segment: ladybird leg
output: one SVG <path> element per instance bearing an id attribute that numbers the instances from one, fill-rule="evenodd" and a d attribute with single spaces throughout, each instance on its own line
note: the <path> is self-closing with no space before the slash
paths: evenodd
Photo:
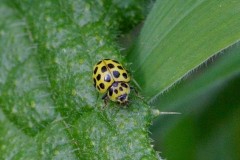
<path id="1" fill-rule="evenodd" d="M 105 108 L 107 104 L 108 100 L 108 97 L 106 92 L 102 97 L 102 98 L 104 101 L 104 107 L 102 108 Z"/>
<path id="2" fill-rule="evenodd" d="M 130 86 L 130 89 L 135 91 L 135 92 L 138 96 L 138 92 L 134 87 Z"/>
<path id="3" fill-rule="evenodd" d="M 102 98 L 104 101 L 107 97 L 107 93 L 105 93 L 102 97 Z"/>
<path id="4" fill-rule="evenodd" d="M 105 98 L 104 101 L 104 107 L 102 108 L 105 108 L 107 106 L 108 102 L 108 98 Z"/>
<path id="5" fill-rule="evenodd" d="M 125 107 L 129 107 L 129 101 L 127 101 L 122 105 Z"/>
<path id="6" fill-rule="evenodd" d="M 138 98 L 143 99 L 145 99 L 140 95 L 139 94 L 139 93 L 134 87 L 130 86 L 130 88 L 132 91 L 133 89 Z"/>

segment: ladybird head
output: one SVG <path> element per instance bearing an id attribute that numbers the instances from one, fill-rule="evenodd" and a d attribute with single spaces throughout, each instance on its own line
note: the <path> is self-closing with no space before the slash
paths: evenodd
<path id="1" fill-rule="evenodd" d="M 128 101 L 128 96 L 130 92 L 130 88 L 128 83 L 122 82 L 114 82 L 111 87 L 110 87 L 108 91 L 108 95 L 109 99 L 113 101 L 118 102 L 121 104 L 126 104 Z"/>
<path id="2" fill-rule="evenodd" d="M 128 101 L 128 94 L 124 93 L 126 94 L 120 95 L 117 99 L 117 101 L 121 104 L 126 104 Z"/>

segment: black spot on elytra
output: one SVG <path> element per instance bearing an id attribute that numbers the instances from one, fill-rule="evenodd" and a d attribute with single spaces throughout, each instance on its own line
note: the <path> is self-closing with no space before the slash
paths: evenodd
<path id="1" fill-rule="evenodd" d="M 123 67 L 121 66 L 116 66 L 121 70 L 123 70 Z"/>
<path id="2" fill-rule="evenodd" d="M 93 81 L 94 79 L 94 87 L 96 87 L 96 79 L 94 77 Z"/>
<path id="3" fill-rule="evenodd" d="M 118 78 L 120 75 L 121 74 L 117 71 L 113 71 L 113 76 L 116 78 Z"/>
<path id="4" fill-rule="evenodd" d="M 118 90 L 116 89 L 114 90 L 115 94 L 118 94 Z"/>
<path id="5" fill-rule="evenodd" d="M 97 76 L 97 77 L 98 82 L 101 78 L 101 75 L 99 73 Z"/>
<path id="6" fill-rule="evenodd" d="M 96 75 L 98 68 L 97 66 L 94 70 L 94 75 L 95 73 Z"/>
<path id="7" fill-rule="evenodd" d="M 123 73 L 122 75 L 126 80 L 128 77 L 126 73 Z"/>
<path id="8" fill-rule="evenodd" d="M 125 83 L 121 83 L 121 86 L 125 88 L 129 88 L 128 87 Z"/>
<path id="9" fill-rule="evenodd" d="M 96 64 L 98 65 L 103 61 L 100 61 Z"/>
<path id="10" fill-rule="evenodd" d="M 101 87 L 97 86 L 98 90 L 100 90 L 100 88 Z"/>
<path id="11" fill-rule="evenodd" d="M 120 89 L 118 90 L 123 91 L 123 88 L 121 87 L 118 88 Z"/>
<path id="12" fill-rule="evenodd" d="M 111 60 L 114 62 L 119 64 L 119 62 L 115 60 Z"/>
<path id="13" fill-rule="evenodd" d="M 106 86 L 102 83 L 99 84 L 101 85 L 99 85 L 101 89 L 104 89 L 105 87 Z"/>
<path id="14" fill-rule="evenodd" d="M 104 78 L 105 83 L 106 82 L 110 82 L 111 81 L 111 77 L 108 73 Z"/>
<path id="15" fill-rule="evenodd" d="M 114 65 L 110 63 L 109 62 L 108 66 L 110 69 L 114 68 Z"/>
<path id="16" fill-rule="evenodd" d="M 109 90 L 109 94 L 111 97 L 113 93 L 113 89 L 111 87 Z"/>
<path id="17" fill-rule="evenodd" d="M 107 70 L 106 66 L 102 66 L 101 70 L 102 72 L 103 73 L 107 71 Z"/>

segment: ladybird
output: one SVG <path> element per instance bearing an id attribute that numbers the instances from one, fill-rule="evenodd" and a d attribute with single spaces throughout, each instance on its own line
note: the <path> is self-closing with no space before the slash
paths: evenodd
<path id="1" fill-rule="evenodd" d="M 126 104 L 128 101 L 128 96 L 130 92 L 131 88 L 128 83 L 130 82 L 130 77 L 128 73 L 124 68 L 118 61 L 109 59 L 103 59 L 96 64 L 93 69 L 93 73 L 92 78 L 93 78 L 94 86 L 100 93 L 105 93 L 102 98 L 105 102 L 105 104 L 109 98 L 112 101 L 117 102 L 121 104 Z"/>

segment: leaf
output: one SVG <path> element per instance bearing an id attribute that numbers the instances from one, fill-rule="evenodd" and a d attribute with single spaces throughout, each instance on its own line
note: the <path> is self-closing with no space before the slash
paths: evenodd
<path id="1" fill-rule="evenodd" d="M 188 0 L 183 3 L 179 1 L 157 1 L 149 15 L 142 30 L 139 38 L 131 53 L 127 56 L 132 63 L 132 67 L 134 71 L 134 76 L 142 90 L 142 92 L 148 99 L 151 102 L 164 91 L 168 90 L 171 87 L 178 81 L 191 72 L 201 64 L 220 51 L 237 42 L 240 38 L 240 28 L 238 27 L 240 24 L 240 1 L 226 1 L 222 0 L 206 1 L 201 0 L 197 1 Z"/>
<path id="2" fill-rule="evenodd" d="M 184 115 L 179 116 L 175 116 L 168 120 L 168 123 L 162 123 L 164 117 L 159 117 L 155 119 L 154 124 L 151 128 L 153 133 L 154 139 L 161 133 L 163 135 L 167 134 L 167 129 L 178 121 L 180 117 L 183 117 L 189 113 L 199 113 L 203 112 L 208 104 L 213 103 L 215 100 L 217 95 L 224 91 L 231 81 L 238 78 L 240 74 L 240 44 L 239 42 L 225 50 L 221 54 L 215 62 L 206 67 L 202 67 L 202 72 L 199 72 L 191 76 L 187 79 L 183 81 L 171 90 L 165 94 L 159 97 L 154 101 L 155 107 L 161 110 L 168 111 L 175 111 L 180 112 Z M 221 117 L 227 116 L 225 112 Z M 229 104 L 224 104 L 227 106 Z"/>
<path id="3" fill-rule="evenodd" d="M 0 8 L 0 60 L 0 139 L 0 159 L 155 159 L 159 158 L 157 154 L 151 147 L 147 129 L 152 120 L 152 115 L 148 106 L 142 102 L 135 96 L 131 95 L 132 102 L 128 108 L 122 108 L 111 102 L 106 109 L 101 109 L 103 102 L 93 86 L 91 77 L 93 65 L 102 58 L 113 58 L 123 62 L 119 55 L 119 51 L 114 41 L 116 30 L 120 25 L 122 18 L 117 12 L 124 13 L 124 9 L 129 10 L 135 2 L 129 2 L 124 5 L 120 5 L 116 2 L 88 1 L 30 1 L 2 1 Z M 138 17 L 141 12 L 141 2 L 138 7 L 133 7 L 131 18 Z"/>
<path id="4" fill-rule="evenodd" d="M 176 110 L 187 112 L 195 108 L 192 106 L 187 108 L 183 107 L 190 101 L 194 101 L 200 103 L 202 101 L 200 97 L 209 94 L 209 99 L 211 99 L 214 94 L 212 93 L 221 91 L 227 83 L 238 76 L 240 73 L 240 44 L 239 42 L 224 50 L 218 58 L 213 61 L 212 64 L 206 65 L 206 67 L 202 67 L 202 71 L 200 73 L 198 72 L 194 75 L 189 80 L 185 80 L 170 91 L 156 99 L 154 103 L 157 104 L 161 104 L 158 108 L 165 109 Z M 174 99 L 174 101 L 171 100 Z"/>
<path id="5" fill-rule="evenodd" d="M 183 159 L 187 157 L 193 157 L 190 159 L 201 159 L 205 157 L 212 157 L 209 159 L 215 159 L 218 157 L 232 157 L 232 159 L 239 159 L 238 153 L 234 148 L 240 144 L 236 135 L 239 135 L 240 127 L 237 116 L 239 113 L 240 102 L 238 96 L 240 72 L 240 42 L 224 50 L 212 63 L 208 62 L 206 66 L 202 66 L 198 72 L 190 76 L 174 87 L 168 92 L 158 97 L 154 102 L 157 108 L 164 111 L 176 111 L 182 113 L 181 115 L 165 117 L 161 116 L 155 119 L 153 125 L 150 130 L 152 133 L 152 137 L 155 141 L 154 145 L 158 150 L 163 147 L 163 156 L 173 159 Z M 193 148 L 186 152 L 185 147 Z M 173 151 L 177 155 L 172 155 Z"/>

